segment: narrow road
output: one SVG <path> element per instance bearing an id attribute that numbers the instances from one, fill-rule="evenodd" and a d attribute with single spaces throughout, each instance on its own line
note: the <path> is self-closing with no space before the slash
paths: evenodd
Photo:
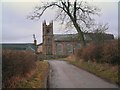
<path id="1" fill-rule="evenodd" d="M 76 67 L 64 61 L 58 61 L 52 60 L 54 61 L 50 60 L 52 61 L 49 60 L 50 68 L 49 83 L 49 88 L 117 88 L 117 86 L 107 82 L 96 76 L 83 70 Z"/>

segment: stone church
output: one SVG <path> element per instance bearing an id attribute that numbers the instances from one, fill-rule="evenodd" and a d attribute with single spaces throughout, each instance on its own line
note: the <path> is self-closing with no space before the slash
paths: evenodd
<path id="1" fill-rule="evenodd" d="M 68 55 L 74 53 L 76 49 L 80 48 L 81 46 L 80 40 L 77 37 L 79 36 L 76 34 L 53 34 L 53 22 L 49 23 L 49 25 L 46 24 L 46 21 L 44 21 L 42 25 L 43 33 L 43 43 L 42 43 L 36 46 L 38 46 L 37 52 L 45 55 Z M 94 38 L 95 40 L 95 34 L 91 33 L 88 33 L 84 34 L 84 37 L 87 43 L 88 45 L 89 43 L 89 42 L 93 41 Z M 106 40 L 110 40 L 115 38 L 114 37 L 112 34 L 106 34 L 104 35 L 103 35 Z"/>

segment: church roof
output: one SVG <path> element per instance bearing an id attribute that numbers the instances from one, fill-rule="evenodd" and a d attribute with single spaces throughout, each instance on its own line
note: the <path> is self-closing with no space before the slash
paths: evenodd
<path id="1" fill-rule="evenodd" d="M 98 36 L 99 37 L 102 37 L 106 40 L 114 39 L 114 36 L 111 34 L 107 34 L 93 33 L 85 33 L 84 35 L 84 39 L 87 41 L 96 40 Z M 54 40 L 57 41 L 70 41 L 75 40 L 79 41 L 78 34 L 54 34 Z"/>
<path id="2" fill-rule="evenodd" d="M 54 40 L 57 41 L 71 41 L 76 39 L 77 38 L 77 34 L 54 34 Z"/>

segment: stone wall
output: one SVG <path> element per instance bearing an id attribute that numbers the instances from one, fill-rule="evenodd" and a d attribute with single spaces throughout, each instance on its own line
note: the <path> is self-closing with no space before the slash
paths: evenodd
<path id="1" fill-rule="evenodd" d="M 54 45 L 55 43 L 54 48 L 54 55 L 69 55 L 74 53 L 75 51 L 75 49 L 80 48 L 80 43 L 75 41 L 67 42 L 63 42 L 65 41 L 61 42 L 55 42 Z"/>

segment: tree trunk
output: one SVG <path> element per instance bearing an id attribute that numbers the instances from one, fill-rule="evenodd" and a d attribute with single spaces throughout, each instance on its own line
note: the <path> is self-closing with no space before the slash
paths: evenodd
<path id="1" fill-rule="evenodd" d="M 73 24 L 75 27 L 78 33 L 82 46 L 83 47 L 87 46 L 86 45 L 85 39 L 84 38 L 84 34 L 81 30 L 79 26 L 76 22 L 76 21 L 73 20 Z"/>
<path id="2" fill-rule="evenodd" d="M 82 42 L 82 47 L 85 47 L 86 45 L 86 43 L 84 38 L 84 34 L 81 30 L 81 32 L 78 32 L 80 38 L 81 44 Z"/>

